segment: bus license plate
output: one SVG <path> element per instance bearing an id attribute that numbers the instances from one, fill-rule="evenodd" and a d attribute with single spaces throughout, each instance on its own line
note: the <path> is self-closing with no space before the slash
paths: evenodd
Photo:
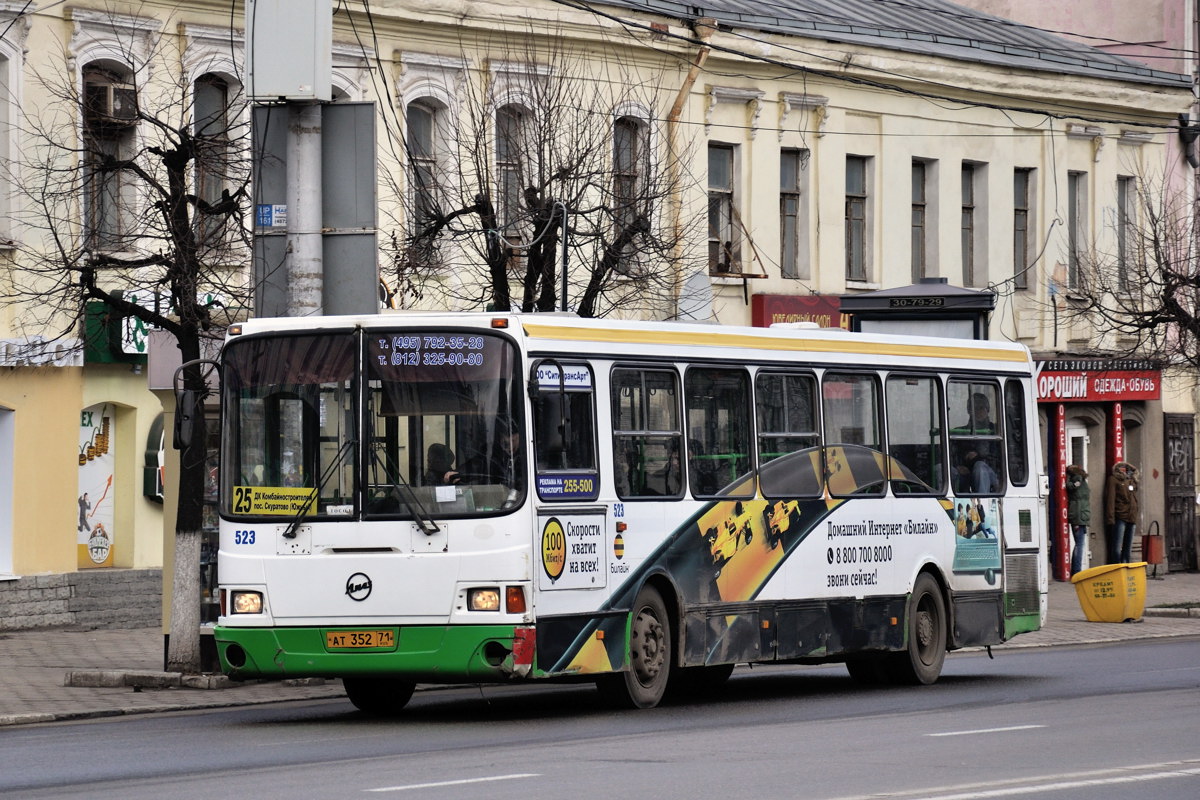
<path id="1" fill-rule="evenodd" d="M 326 631 L 326 649 L 349 649 L 372 648 L 395 647 L 395 630 Z"/>

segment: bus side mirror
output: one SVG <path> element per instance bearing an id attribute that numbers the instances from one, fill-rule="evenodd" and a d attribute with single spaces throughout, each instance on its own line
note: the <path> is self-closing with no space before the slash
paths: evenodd
<path id="1" fill-rule="evenodd" d="M 198 403 L 197 392 L 193 390 L 184 390 L 176 392 L 176 409 L 174 421 L 173 447 L 178 450 L 185 450 L 191 445 L 194 434 L 195 424 L 195 416 L 198 411 Z"/>

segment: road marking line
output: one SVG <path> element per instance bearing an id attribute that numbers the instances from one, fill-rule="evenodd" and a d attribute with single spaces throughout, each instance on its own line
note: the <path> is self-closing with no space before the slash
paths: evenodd
<path id="1" fill-rule="evenodd" d="M 1119 776 L 1115 777 L 1018 786 L 1008 788 L 947 795 L 926 795 L 924 800 L 981 800 L 1016 795 L 1027 795 L 1031 793 L 1066 790 L 1100 786 L 1121 784 L 1189 776 L 1200 776 L 1200 768 L 1154 773 L 1142 773 L 1135 775 Z"/>
<path id="2" fill-rule="evenodd" d="M 1024 725 L 961 731 L 946 732 L 925 734 L 930 737 L 943 737 L 969 735 L 1025 730 L 1043 728 L 1047 726 L 1038 724 Z"/>
<path id="3" fill-rule="evenodd" d="M 877 800 L 884 796 L 898 800 L 902 798 L 919 798 L 923 800 L 953 800 L 963 798 L 982 798 L 1032 792 L 1041 786 L 1038 782 L 1063 788 L 1138 780 L 1150 775 L 1159 774 L 1163 777 L 1200 775 L 1197 758 L 1174 761 L 1149 763 L 1073 772 L 1016 778 L 998 779 L 990 781 L 909 789 L 896 789 L 885 793 L 875 793 L 835 797 L 828 800 Z M 1145 772 L 1156 769 L 1158 773 Z"/>
<path id="4" fill-rule="evenodd" d="M 370 792 L 386 792 L 445 787 L 489 782 L 536 777 L 540 777 L 540 774 L 532 773 L 515 774 L 437 782 L 376 788 L 363 790 Z"/>

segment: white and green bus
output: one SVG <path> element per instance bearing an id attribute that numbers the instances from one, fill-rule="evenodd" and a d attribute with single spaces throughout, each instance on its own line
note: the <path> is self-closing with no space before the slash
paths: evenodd
<path id="1" fill-rule="evenodd" d="M 1043 498 L 1031 360 L 1025 348 L 1013 344 L 861 334 L 802 327 L 757 328 L 580 319 L 565 315 L 383 313 L 369 316 L 253 320 L 231 327 L 222 355 L 218 655 L 227 674 L 244 679 L 340 678 L 358 709 L 394 713 L 408 702 L 416 684 L 588 679 L 616 704 L 652 708 L 669 691 L 714 690 L 742 663 L 843 663 L 859 682 L 933 683 L 949 649 L 997 644 L 1043 624 L 1047 586 Z"/>

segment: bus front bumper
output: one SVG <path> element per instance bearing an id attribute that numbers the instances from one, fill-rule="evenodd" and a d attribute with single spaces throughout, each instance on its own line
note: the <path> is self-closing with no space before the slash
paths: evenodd
<path id="1" fill-rule="evenodd" d="M 384 676 L 431 683 L 492 682 L 530 675 L 532 652 L 524 652 L 522 641 L 532 642 L 532 629 L 502 625 L 494 626 L 412 626 L 243 628 L 216 626 L 214 637 L 223 672 L 235 679 L 286 679 L 311 677 Z"/>

